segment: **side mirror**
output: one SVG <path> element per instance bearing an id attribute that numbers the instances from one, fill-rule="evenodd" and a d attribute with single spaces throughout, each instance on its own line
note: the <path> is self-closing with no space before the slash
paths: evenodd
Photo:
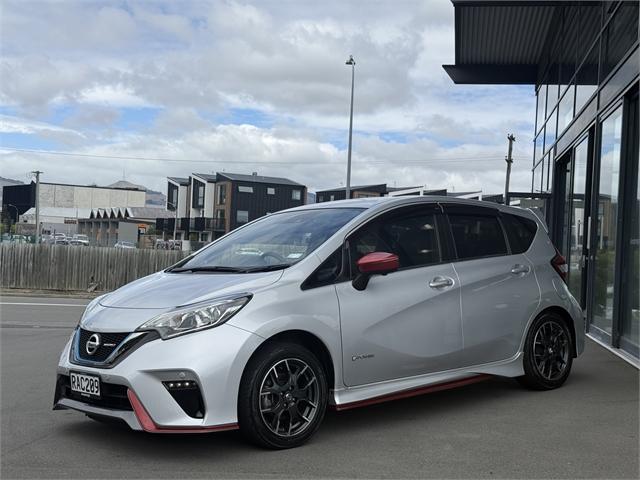
<path id="1" fill-rule="evenodd" d="M 399 266 L 399 260 L 397 255 L 385 252 L 372 252 L 361 257 L 357 262 L 358 273 L 352 282 L 353 287 L 360 291 L 366 289 L 371 276 L 375 274 L 386 274 L 398 270 Z"/>

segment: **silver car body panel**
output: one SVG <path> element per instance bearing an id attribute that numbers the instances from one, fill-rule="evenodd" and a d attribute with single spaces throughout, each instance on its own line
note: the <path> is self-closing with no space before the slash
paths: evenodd
<path id="1" fill-rule="evenodd" d="M 68 375 L 69 370 L 97 375 L 104 381 L 124 385 L 134 391 L 157 426 L 193 428 L 237 423 L 237 396 L 243 372 L 251 356 L 274 335 L 294 331 L 311 334 L 324 345 L 332 360 L 334 381 L 330 402 L 338 406 L 483 374 L 515 377 L 523 374 L 522 351 L 528 327 L 540 312 L 549 308 L 563 309 L 573 320 L 578 355 L 584 350 L 584 320 L 579 306 L 550 264 L 555 251 L 540 220 L 528 210 L 484 203 L 480 204 L 532 219 L 540 226 L 529 250 L 523 254 L 427 266 L 372 277 L 366 291 L 356 291 L 349 282 L 302 290 L 301 285 L 316 268 L 342 245 L 346 237 L 368 221 L 394 208 L 430 203 L 478 205 L 479 202 L 442 197 L 397 197 L 377 199 L 361 199 L 303 206 L 292 210 L 358 207 L 365 210 L 300 262 L 282 271 L 245 274 L 176 274 L 161 272 L 136 281 L 107 295 L 83 321 L 83 328 L 99 332 L 129 332 L 155 316 L 177 307 L 240 292 L 249 292 L 254 296 L 242 310 L 221 326 L 165 340 L 152 340 L 136 349 L 116 365 L 108 369 L 75 365 L 69 359 L 70 339 L 59 359 L 58 374 Z M 171 397 L 161 382 L 181 373 L 199 383 L 207 410 L 203 419 L 189 418 Z M 442 290 L 431 289 L 428 282 L 435 276 L 451 277 L 453 285 Z M 94 413 L 89 404 L 65 400 L 58 406 Z M 511 274 L 513 265 L 528 265 L 528 273 Z M 126 420 L 133 429 L 136 422 Z M 98 414 L 109 415 L 107 408 Z M 500 331 L 491 335 L 491 328 Z"/>

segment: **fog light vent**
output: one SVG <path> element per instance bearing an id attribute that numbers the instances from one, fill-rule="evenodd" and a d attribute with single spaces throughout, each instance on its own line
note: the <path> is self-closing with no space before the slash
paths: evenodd
<path id="1" fill-rule="evenodd" d="M 177 380 L 173 381 L 162 381 L 163 384 L 173 398 L 183 410 L 188 415 L 193 418 L 203 418 L 205 411 L 200 389 L 197 383 L 192 380 Z"/>

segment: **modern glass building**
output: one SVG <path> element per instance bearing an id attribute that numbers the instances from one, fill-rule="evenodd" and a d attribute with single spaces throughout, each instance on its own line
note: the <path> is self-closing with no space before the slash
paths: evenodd
<path id="1" fill-rule="evenodd" d="M 546 214 L 554 242 L 569 263 L 568 286 L 586 310 L 587 331 L 591 337 L 637 365 L 639 357 L 640 295 L 640 212 L 638 91 L 640 67 L 638 18 L 640 1 L 604 1 L 598 2 L 454 0 L 455 16 L 455 65 L 443 66 L 455 83 L 471 84 L 529 84 L 535 86 L 537 106 L 536 111 L 531 196 L 547 198 Z"/>

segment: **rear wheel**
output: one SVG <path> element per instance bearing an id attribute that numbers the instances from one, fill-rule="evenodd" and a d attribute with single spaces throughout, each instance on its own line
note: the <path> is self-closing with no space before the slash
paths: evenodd
<path id="1" fill-rule="evenodd" d="M 251 441 L 267 448 L 280 449 L 296 447 L 307 441 L 317 430 L 325 414 L 328 395 L 326 375 L 320 362 L 312 353 L 300 345 L 288 343 L 275 343 L 269 348 L 262 349 L 247 365 L 240 387 L 238 407 L 239 422 L 242 433 Z"/>
<path id="2" fill-rule="evenodd" d="M 557 314 L 551 313 L 545 313 L 534 320 L 526 339 L 524 349 L 524 367 L 525 375 L 517 379 L 526 387 L 538 390 L 549 390 L 559 387 L 566 381 L 572 366 L 572 337 L 565 320 Z"/>

